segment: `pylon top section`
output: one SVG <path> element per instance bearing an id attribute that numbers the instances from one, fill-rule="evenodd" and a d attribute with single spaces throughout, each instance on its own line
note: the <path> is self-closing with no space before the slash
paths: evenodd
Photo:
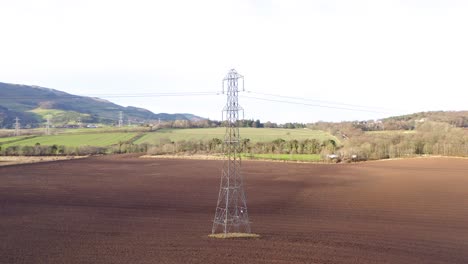
<path id="1" fill-rule="evenodd" d="M 242 79 L 242 91 L 245 91 L 244 82 L 244 76 L 238 73 L 235 69 L 231 69 L 226 75 L 224 79 L 223 80 L 222 91 L 223 95 L 227 84 L 227 92 L 240 92 L 238 82 L 239 79 Z"/>

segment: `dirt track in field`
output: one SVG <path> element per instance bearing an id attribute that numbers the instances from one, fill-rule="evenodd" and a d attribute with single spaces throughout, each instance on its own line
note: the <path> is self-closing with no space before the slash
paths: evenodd
<path id="1" fill-rule="evenodd" d="M 0 167 L 0 263 L 380 263 L 468 263 L 468 160 L 439 158 L 401 160 L 343 165 L 244 162 L 243 166 L 253 232 L 260 234 L 262 239 L 217 240 L 208 238 L 218 193 L 221 161 L 143 159 L 121 156 L 108 156 L 87 159 L 5 167 Z"/>

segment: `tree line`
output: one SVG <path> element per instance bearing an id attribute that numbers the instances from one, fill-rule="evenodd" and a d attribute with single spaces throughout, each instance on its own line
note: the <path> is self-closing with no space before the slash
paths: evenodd
<path id="1" fill-rule="evenodd" d="M 207 120 L 199 120 L 195 121 L 185 120 L 176 120 L 164 121 L 153 124 L 153 127 L 160 128 L 208 128 L 223 127 L 227 124 L 223 121 L 219 121 L 206 119 Z M 304 128 L 308 126 L 303 123 L 291 122 L 280 124 L 273 122 L 268 121 L 263 123 L 258 118 L 257 120 L 251 119 L 243 119 L 238 121 L 238 127 L 261 128 L 285 128 L 289 129 L 300 128 Z"/>
<path id="2" fill-rule="evenodd" d="M 414 131 L 410 131 L 394 133 L 385 131 L 384 133 L 360 133 L 355 131 L 351 132 L 352 136 L 345 140 L 343 146 L 339 151 L 342 156 L 347 157 L 355 155 L 364 160 L 373 159 L 381 159 L 407 157 L 419 155 L 463 156 L 468 156 L 468 130 L 453 126 L 447 123 L 433 122 L 425 122 L 419 124 L 415 127 Z"/>
<path id="3" fill-rule="evenodd" d="M 190 140 L 170 141 L 168 138 L 160 140 L 159 144 L 134 144 L 131 142 L 123 142 L 107 147 L 82 146 L 78 147 L 72 147 L 60 145 L 53 145 L 49 146 L 37 144 L 33 146 L 14 146 L 2 147 L 0 144 L 0 155 L 7 156 L 58 156 L 71 155 L 75 156 L 86 155 L 113 154 L 132 153 L 145 153 L 153 155 L 168 154 L 222 154 L 224 151 L 223 141 L 219 138 L 215 138 L 208 140 Z M 243 138 L 239 146 L 239 151 L 248 154 L 323 154 L 334 153 L 340 146 L 333 140 L 328 140 L 320 141 L 316 139 L 296 140 L 286 140 L 279 138 L 269 142 L 252 142 L 247 138 Z"/>
<path id="4" fill-rule="evenodd" d="M 333 140 L 328 140 L 320 141 L 316 139 L 296 140 L 286 140 L 279 138 L 269 142 L 251 142 L 251 140 L 247 138 L 243 138 L 240 143 L 239 148 L 240 152 L 248 154 L 325 154 L 335 152 L 339 147 L 337 143 Z M 184 140 L 173 142 L 167 139 L 161 141 L 161 143 L 157 145 L 147 145 L 148 153 L 152 155 L 169 154 L 178 154 L 182 153 L 189 154 L 221 154 L 224 152 L 223 147 L 223 141 L 217 137 L 210 140 L 200 140 L 196 141 L 190 140 Z"/>

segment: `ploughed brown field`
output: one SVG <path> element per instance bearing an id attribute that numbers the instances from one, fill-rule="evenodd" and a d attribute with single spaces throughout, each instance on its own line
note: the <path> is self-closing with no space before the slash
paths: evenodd
<path id="1" fill-rule="evenodd" d="M 253 232 L 261 235 L 261 239 L 239 239 L 223 240 L 208 238 L 218 194 L 221 161 L 146 159 L 124 156 L 108 156 L 78 160 L 0 167 L 0 263 L 380 263 L 468 263 L 468 159 L 429 158 L 385 161 L 343 165 L 243 162 L 243 169 L 246 185 L 249 210 Z"/>

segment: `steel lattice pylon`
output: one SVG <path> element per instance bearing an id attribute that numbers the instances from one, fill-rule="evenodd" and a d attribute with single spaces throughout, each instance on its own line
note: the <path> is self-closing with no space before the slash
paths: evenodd
<path id="1" fill-rule="evenodd" d="M 226 125 L 226 131 L 223 146 L 225 158 L 224 159 L 219 194 L 212 230 L 212 234 L 219 233 L 223 233 L 226 235 L 229 233 L 251 233 L 245 194 L 243 187 L 243 182 L 241 174 L 240 139 L 238 122 L 239 120 L 239 113 L 244 110 L 238 105 L 239 81 L 241 78 L 243 87 L 243 76 L 239 74 L 232 68 L 223 80 L 223 94 L 226 86 L 227 99 L 227 103 L 223 111 L 223 118 Z"/>

